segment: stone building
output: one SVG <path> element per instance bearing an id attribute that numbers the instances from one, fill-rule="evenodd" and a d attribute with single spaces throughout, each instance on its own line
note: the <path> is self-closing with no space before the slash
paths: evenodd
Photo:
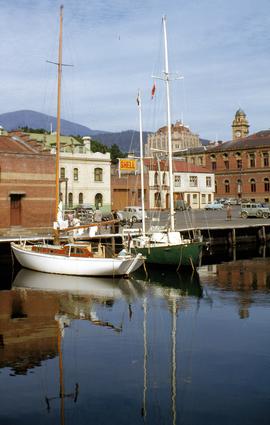
<path id="1" fill-rule="evenodd" d="M 234 140 L 248 136 L 249 132 L 249 124 L 245 113 L 242 109 L 238 109 L 236 112 L 232 125 L 232 139 Z"/>
<path id="2" fill-rule="evenodd" d="M 172 151 L 174 152 L 183 149 L 197 147 L 201 145 L 198 135 L 191 132 L 190 129 L 179 121 L 175 122 L 177 123 L 171 125 L 172 145 Z M 151 157 L 155 154 L 159 152 L 163 153 L 168 150 L 168 131 L 167 126 L 164 126 L 155 133 L 149 134 L 147 138 L 147 142 L 145 146 L 145 155 Z"/>
<path id="3" fill-rule="evenodd" d="M 91 137 L 83 137 L 83 143 L 70 136 L 61 136 L 60 171 L 60 189 L 65 209 L 71 209 L 83 205 L 94 209 L 99 208 L 105 212 L 111 210 L 111 189 L 110 168 L 111 166 L 110 153 L 92 152 L 91 147 Z M 50 149 L 52 153 L 55 153 L 56 138 L 56 134 L 45 134 L 30 133 L 19 135 L 26 141 L 38 141 L 44 149 Z"/>

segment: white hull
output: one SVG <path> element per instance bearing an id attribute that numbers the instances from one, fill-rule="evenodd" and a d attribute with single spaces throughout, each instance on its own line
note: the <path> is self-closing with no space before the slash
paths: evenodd
<path id="1" fill-rule="evenodd" d="M 127 255 L 122 257 L 121 256 L 113 258 L 97 258 L 73 257 L 61 255 L 55 255 L 44 253 L 35 252 L 13 242 L 11 245 L 12 250 L 16 258 L 21 265 L 22 266 L 29 269 L 47 273 L 51 273 L 68 275 L 89 276 L 123 276 L 128 275 L 138 269 L 143 263 L 143 258 L 139 253 L 136 257 Z"/>

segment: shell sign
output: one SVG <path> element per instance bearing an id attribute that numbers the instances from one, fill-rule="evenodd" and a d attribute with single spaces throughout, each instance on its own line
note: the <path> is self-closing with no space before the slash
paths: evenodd
<path id="1" fill-rule="evenodd" d="M 119 159 L 119 167 L 120 171 L 136 171 L 136 160 L 134 159 Z"/>

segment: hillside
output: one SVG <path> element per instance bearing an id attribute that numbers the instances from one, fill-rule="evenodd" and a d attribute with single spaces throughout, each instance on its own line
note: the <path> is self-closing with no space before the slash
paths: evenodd
<path id="1" fill-rule="evenodd" d="M 4 127 L 5 130 L 9 131 L 17 129 L 20 127 L 27 127 L 36 129 L 40 128 L 44 129 L 49 132 L 52 126 L 54 132 L 56 128 L 56 118 L 52 116 L 38 112 L 30 110 L 20 110 L 12 112 L 0 114 L 0 125 Z M 85 126 L 62 119 L 61 120 L 61 134 L 66 135 L 78 135 L 83 136 L 97 134 L 100 132 L 97 130 L 93 130 Z"/>

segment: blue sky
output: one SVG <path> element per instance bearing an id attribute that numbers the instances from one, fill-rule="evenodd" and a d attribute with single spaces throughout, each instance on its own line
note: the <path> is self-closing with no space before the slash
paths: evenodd
<path id="1" fill-rule="evenodd" d="M 45 61 L 57 59 L 60 3 L 64 5 L 63 62 L 75 65 L 64 69 L 63 80 L 62 117 L 98 130 L 119 131 L 138 128 L 138 114 L 135 100 L 139 88 L 142 93 L 144 129 L 154 131 L 166 123 L 164 84 L 158 80 L 155 100 L 151 100 L 152 74 L 160 75 L 164 68 L 161 17 L 166 14 L 169 49 L 169 64 L 171 72 L 179 72 L 185 78 L 171 83 L 172 122 L 180 119 L 203 138 L 229 140 L 231 136 L 231 124 L 236 110 L 240 107 L 246 112 L 250 125 L 250 133 L 269 128 L 270 105 L 270 0 L 132 0 L 67 0 L 62 2 L 54 0 L 0 0 L 1 15 L 0 36 L 1 56 L 0 65 L 1 89 L 0 113 L 24 109 L 30 109 L 52 115 L 56 115 L 56 68 Z"/>

